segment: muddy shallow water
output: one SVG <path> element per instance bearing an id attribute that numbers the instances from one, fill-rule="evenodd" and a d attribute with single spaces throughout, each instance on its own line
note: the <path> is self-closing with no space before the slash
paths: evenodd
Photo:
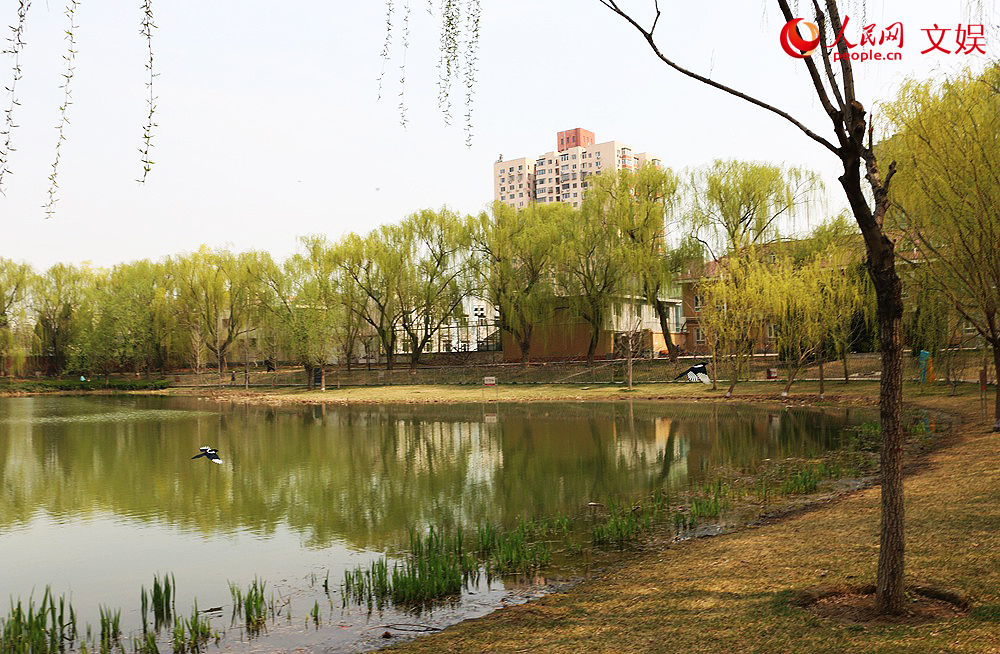
<path id="1" fill-rule="evenodd" d="M 437 525 L 513 524 L 519 520 L 557 516 L 586 517 L 591 503 L 628 502 L 655 489 L 674 494 L 703 483 L 716 469 L 751 470 L 765 461 L 815 457 L 846 442 L 844 428 L 872 416 L 867 410 L 807 410 L 633 402 L 577 404 L 322 407 L 222 406 L 190 397 L 0 397 L 0 599 L 40 600 L 46 586 L 73 604 L 81 624 L 97 625 L 100 606 L 120 610 L 123 633 L 137 635 L 141 629 L 140 590 L 151 588 L 154 576 L 172 575 L 176 582 L 176 613 L 189 617 L 196 603 L 213 628 L 210 651 L 245 652 L 302 648 L 306 651 L 350 651 L 383 645 L 386 631 L 396 639 L 479 615 L 544 591 L 548 582 L 569 579 L 604 566 L 613 555 L 597 550 L 560 557 L 537 580 L 479 580 L 454 600 L 418 613 L 344 605 L 339 589 L 345 572 L 383 556 L 398 557 L 411 529 Z M 264 581 L 270 610 L 266 631 L 251 639 L 232 615 L 231 583 L 245 589 L 255 578 Z M 219 449 L 222 465 L 192 458 L 204 444 Z M 168 633 L 162 633 L 160 650 L 167 651 Z"/>

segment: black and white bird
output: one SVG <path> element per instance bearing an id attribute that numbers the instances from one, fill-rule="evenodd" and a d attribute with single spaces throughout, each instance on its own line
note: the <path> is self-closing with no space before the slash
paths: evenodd
<path id="1" fill-rule="evenodd" d="M 215 463 L 221 465 L 223 462 L 218 455 L 218 450 L 207 446 L 203 446 L 199 449 L 202 451 L 191 459 L 205 457 Z"/>
<path id="2" fill-rule="evenodd" d="M 678 375 L 675 379 L 676 380 L 686 375 L 689 381 L 700 381 L 707 385 L 712 383 L 710 378 L 707 373 L 707 362 L 703 362 L 692 366 Z"/>

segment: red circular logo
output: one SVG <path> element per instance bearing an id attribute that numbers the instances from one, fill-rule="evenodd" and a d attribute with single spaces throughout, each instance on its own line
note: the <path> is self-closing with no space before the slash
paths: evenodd
<path id="1" fill-rule="evenodd" d="M 785 52 L 790 56 L 797 58 L 804 58 L 810 56 L 816 49 L 820 41 L 818 28 L 814 23 L 806 22 L 801 18 L 796 18 L 784 25 L 780 33 L 780 43 Z M 799 34 L 796 27 L 800 22 L 810 30 L 812 39 L 808 40 L 803 39 Z"/>

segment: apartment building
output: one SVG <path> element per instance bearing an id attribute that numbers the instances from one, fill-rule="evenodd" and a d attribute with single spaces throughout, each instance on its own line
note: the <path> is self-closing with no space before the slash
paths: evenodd
<path id="1" fill-rule="evenodd" d="M 564 202 L 578 209 L 588 184 L 587 177 L 607 170 L 636 169 L 648 162 L 662 167 L 660 158 L 646 152 L 634 153 L 629 145 L 615 140 L 597 144 L 594 133 L 581 128 L 557 132 L 557 149 L 543 154 L 533 159 L 523 158 L 504 160 L 502 156 L 494 165 L 494 199 L 515 208 L 523 208 L 534 202 Z"/>

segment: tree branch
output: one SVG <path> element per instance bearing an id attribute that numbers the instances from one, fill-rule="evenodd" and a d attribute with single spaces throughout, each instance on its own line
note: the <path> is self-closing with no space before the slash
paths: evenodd
<path id="1" fill-rule="evenodd" d="M 634 19 L 618 6 L 617 0 L 597 0 L 603 5 L 624 19 L 640 32 L 658 58 L 671 68 L 684 75 L 732 95 L 780 116 L 795 126 L 808 137 L 839 156 L 839 149 L 824 138 L 814 132 L 786 112 L 753 97 L 682 67 L 664 55 L 656 45 L 653 34 L 661 13 L 657 4 L 656 15 L 652 27 L 648 30 L 644 28 Z"/>

